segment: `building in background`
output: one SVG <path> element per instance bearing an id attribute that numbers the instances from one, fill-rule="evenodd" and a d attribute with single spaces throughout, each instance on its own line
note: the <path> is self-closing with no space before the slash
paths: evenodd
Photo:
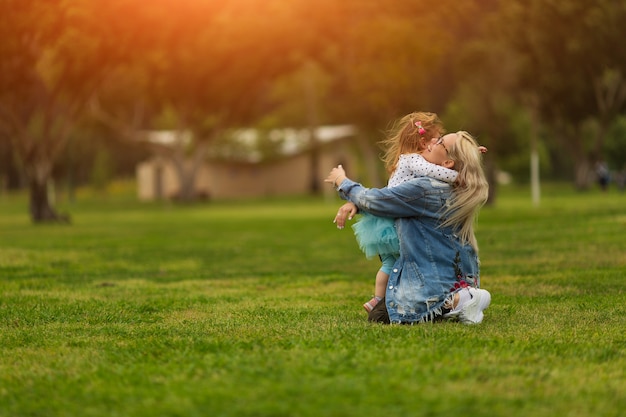
<path id="1" fill-rule="evenodd" d="M 194 186 L 197 195 L 202 198 L 218 200 L 274 196 L 305 195 L 310 193 L 312 186 L 312 172 L 315 168 L 323 192 L 328 195 L 334 194 L 334 189 L 322 182 L 332 167 L 342 163 L 351 173 L 350 167 L 358 166 L 358 154 L 355 143 L 356 128 L 348 125 L 318 127 L 315 132 L 315 146 L 312 145 L 310 130 L 282 129 L 269 132 L 269 137 L 275 137 L 279 145 L 271 158 L 264 158 L 258 150 L 259 134 L 254 130 L 250 129 L 239 131 L 234 139 L 238 144 L 238 155 L 210 155 L 196 173 Z M 140 200 L 146 201 L 176 198 L 180 188 L 179 180 L 172 163 L 162 156 L 153 156 L 152 158 L 139 164 L 136 171 L 137 178 L 138 196 Z M 158 141 L 163 142 L 164 132 L 159 132 Z M 317 163 L 312 163 L 313 154 L 317 159 Z"/>

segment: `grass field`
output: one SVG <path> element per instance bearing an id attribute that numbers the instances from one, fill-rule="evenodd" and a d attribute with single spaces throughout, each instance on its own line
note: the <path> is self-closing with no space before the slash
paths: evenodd
<path id="1" fill-rule="evenodd" d="M 331 222 L 340 201 L 301 199 L 194 205 L 140 204 L 127 195 L 80 196 L 75 204 L 60 200 L 59 206 L 72 212 L 72 225 L 32 225 L 27 217 L 26 196 L 0 195 L 0 416 L 129 416 L 445 416 L 570 417 L 626 415 L 626 303 L 626 193 L 593 191 L 579 195 L 567 187 L 544 187 L 540 208 L 531 207 L 528 189 L 502 189 L 496 206 L 482 210 L 476 233 L 481 246 L 482 284 L 494 297 L 482 324 L 475 326 L 441 323 L 412 326 L 387 326 L 368 323 L 362 305 L 371 295 L 377 262 L 364 259 L 349 228 L 339 232 Z"/>

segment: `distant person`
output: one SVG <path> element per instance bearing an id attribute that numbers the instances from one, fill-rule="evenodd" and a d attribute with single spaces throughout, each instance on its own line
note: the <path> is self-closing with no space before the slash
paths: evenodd
<path id="1" fill-rule="evenodd" d="M 602 161 L 597 161 L 595 169 L 598 183 L 602 191 L 607 191 L 608 187 L 610 176 L 608 167 L 606 163 Z"/>
<path id="2" fill-rule="evenodd" d="M 325 180 L 336 187 L 341 197 L 349 201 L 340 208 L 334 220 L 339 228 L 343 228 L 346 221 L 360 211 L 383 217 L 396 218 L 397 234 L 399 238 L 400 255 L 393 265 L 384 296 L 369 313 L 368 318 L 371 322 L 394 323 L 416 323 L 444 319 L 457 319 L 466 324 L 481 323 L 492 296 L 485 290 L 479 289 L 480 283 L 478 249 L 473 227 L 477 213 L 487 199 L 488 186 L 482 165 L 481 151 L 473 137 L 466 132 L 457 132 L 437 138 L 433 138 L 422 155 L 428 162 L 458 171 L 455 185 L 429 177 L 417 177 L 395 186 L 381 189 L 369 189 L 347 178 L 342 166 L 335 167 Z"/>

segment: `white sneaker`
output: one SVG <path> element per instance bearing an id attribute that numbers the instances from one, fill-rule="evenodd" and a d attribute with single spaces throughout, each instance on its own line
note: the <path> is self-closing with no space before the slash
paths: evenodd
<path id="1" fill-rule="evenodd" d="M 473 298 L 461 308 L 459 315 L 459 320 L 465 324 L 477 324 L 482 322 L 484 316 L 483 311 L 489 307 L 491 299 L 491 294 L 487 291 L 482 289 L 470 288 L 470 293 Z"/>
<path id="2" fill-rule="evenodd" d="M 470 292 L 468 287 L 457 292 L 458 298 L 456 307 L 452 309 L 448 312 L 443 315 L 444 318 L 451 319 L 458 319 L 463 306 L 472 300 L 472 296 Z M 452 298 L 450 302 L 452 305 Z"/>

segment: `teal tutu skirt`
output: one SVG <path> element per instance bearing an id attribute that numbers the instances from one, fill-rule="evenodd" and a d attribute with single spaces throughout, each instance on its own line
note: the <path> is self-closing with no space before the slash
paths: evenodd
<path id="1" fill-rule="evenodd" d="M 399 241 L 395 225 L 395 219 L 375 216 L 365 212 L 356 223 L 352 226 L 358 243 L 360 248 L 365 254 L 367 258 L 372 258 L 379 255 L 399 255 Z"/>

